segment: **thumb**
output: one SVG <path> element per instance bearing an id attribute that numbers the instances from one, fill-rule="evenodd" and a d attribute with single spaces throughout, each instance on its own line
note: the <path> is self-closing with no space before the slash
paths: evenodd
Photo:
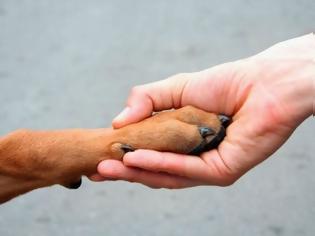
<path id="1" fill-rule="evenodd" d="M 235 96 L 239 87 L 240 81 L 233 82 L 231 79 L 236 76 L 237 72 L 235 63 L 225 63 L 200 72 L 178 74 L 167 79 L 144 85 L 134 87 L 131 91 L 128 99 L 126 108 L 112 122 L 114 128 L 119 128 L 131 123 L 137 122 L 152 115 L 152 111 L 159 111 L 174 108 L 179 108 L 186 105 L 192 105 L 201 109 L 208 111 L 230 115 L 234 112 L 238 97 Z"/>
<path id="2" fill-rule="evenodd" d="M 127 101 L 127 105 L 119 115 L 115 117 L 112 123 L 114 128 L 119 128 L 124 126 L 128 124 L 137 122 L 152 115 L 152 112 L 164 110 L 174 108 L 178 108 L 182 106 L 182 96 L 184 89 L 186 85 L 193 76 L 193 73 L 186 73 L 184 74 L 180 74 L 167 78 L 167 79 L 151 83 L 145 85 L 135 86 L 131 91 Z"/>

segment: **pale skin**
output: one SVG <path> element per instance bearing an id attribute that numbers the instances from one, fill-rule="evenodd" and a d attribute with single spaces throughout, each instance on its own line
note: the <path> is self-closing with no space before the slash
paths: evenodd
<path id="1" fill-rule="evenodd" d="M 179 74 L 161 81 L 135 87 L 131 92 L 127 101 L 127 105 L 123 112 L 114 119 L 113 127 L 118 128 L 141 120 L 151 115 L 153 111 L 157 111 L 191 105 L 210 112 L 221 113 L 233 117 L 233 121 L 227 130 L 227 135 L 217 149 L 201 154 L 200 158 L 172 153 L 166 153 L 149 150 L 139 150 L 127 153 L 122 161 L 114 160 L 104 160 L 98 166 L 98 173 L 90 177 L 93 181 L 112 180 L 123 180 L 131 182 L 137 182 L 153 188 L 182 188 L 203 185 L 213 185 L 226 186 L 232 184 L 249 170 L 273 154 L 289 137 L 293 132 L 305 119 L 314 114 L 315 94 L 315 37 L 313 33 L 280 43 L 252 57 L 216 66 L 200 72 Z"/>

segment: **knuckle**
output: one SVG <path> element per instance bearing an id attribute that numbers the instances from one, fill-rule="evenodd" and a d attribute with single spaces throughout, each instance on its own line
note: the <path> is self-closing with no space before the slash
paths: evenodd
<path id="1" fill-rule="evenodd" d="M 219 180 L 216 184 L 217 186 L 224 187 L 228 187 L 233 185 L 238 179 L 239 178 L 233 177 L 229 177 L 231 178 L 226 178 Z"/>
<path id="2" fill-rule="evenodd" d="M 141 85 L 137 85 L 133 87 L 132 86 L 130 93 L 132 95 L 137 95 L 142 93 L 143 91 L 143 86 Z"/>
<path id="3" fill-rule="evenodd" d="M 133 183 L 137 182 L 137 180 L 136 175 L 132 174 L 128 175 L 125 179 L 127 181 L 131 183 Z"/>
<path id="4" fill-rule="evenodd" d="M 175 74 L 175 75 L 170 78 L 172 79 L 179 80 L 184 79 L 188 77 L 189 77 L 190 73 L 177 73 L 179 74 Z"/>

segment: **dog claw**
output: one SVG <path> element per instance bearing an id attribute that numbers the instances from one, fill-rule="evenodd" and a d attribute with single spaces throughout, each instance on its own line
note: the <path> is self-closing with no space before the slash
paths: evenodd
<path id="1" fill-rule="evenodd" d="M 225 115 L 221 115 L 223 114 L 219 115 L 218 116 L 218 117 L 221 123 L 224 128 L 227 128 L 228 126 L 231 122 L 231 118 Z"/>
<path id="2" fill-rule="evenodd" d="M 203 138 L 207 137 L 208 136 L 216 134 L 214 133 L 216 132 L 212 129 L 208 127 L 198 127 L 200 134 Z"/>
<path id="3" fill-rule="evenodd" d="M 121 148 L 124 152 L 125 153 L 135 151 L 135 149 L 129 145 L 125 144 L 123 144 L 122 143 Z"/>
<path id="4" fill-rule="evenodd" d="M 227 128 L 231 122 L 231 118 L 227 116 L 223 115 L 219 115 L 218 117 L 221 123 L 221 127 L 219 131 L 217 132 L 212 129 L 208 127 L 198 127 L 200 135 L 201 135 L 204 140 L 188 154 L 191 155 L 200 155 L 202 152 L 217 148 L 220 143 L 224 138 L 226 134 L 226 132 L 225 128 Z M 206 138 L 210 136 L 214 136 L 213 137 L 210 141 Z"/>
<path id="5" fill-rule="evenodd" d="M 224 127 L 222 125 L 218 133 L 216 133 L 215 137 L 208 143 L 205 145 L 205 150 L 210 150 L 218 147 L 218 146 L 224 138 L 226 135 L 226 131 Z"/>

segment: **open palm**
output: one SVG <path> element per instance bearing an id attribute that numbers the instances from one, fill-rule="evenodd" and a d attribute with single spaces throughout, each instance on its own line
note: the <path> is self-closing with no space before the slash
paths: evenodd
<path id="1" fill-rule="evenodd" d="M 218 148 L 202 154 L 201 158 L 171 153 L 163 153 L 150 150 L 138 150 L 125 155 L 123 161 L 107 160 L 99 164 L 98 169 L 99 174 L 90 178 L 94 180 L 117 179 L 141 183 L 151 187 L 181 188 L 199 185 L 217 185 L 224 186 L 232 184 L 247 171 L 267 158 L 281 146 L 300 123 L 312 114 L 312 85 L 315 72 L 314 60 L 315 40 L 313 35 L 309 35 L 281 43 L 257 55 L 246 59 L 220 65 L 200 72 L 179 74 L 164 80 L 149 84 L 135 87 L 132 91 L 127 102 L 127 107 L 113 122 L 113 127 L 118 128 L 130 123 L 139 121 L 151 115 L 155 111 L 192 105 L 207 111 L 225 114 L 233 117 L 233 122 L 227 129 L 227 135 Z M 312 44 L 313 52 L 308 50 Z"/>

